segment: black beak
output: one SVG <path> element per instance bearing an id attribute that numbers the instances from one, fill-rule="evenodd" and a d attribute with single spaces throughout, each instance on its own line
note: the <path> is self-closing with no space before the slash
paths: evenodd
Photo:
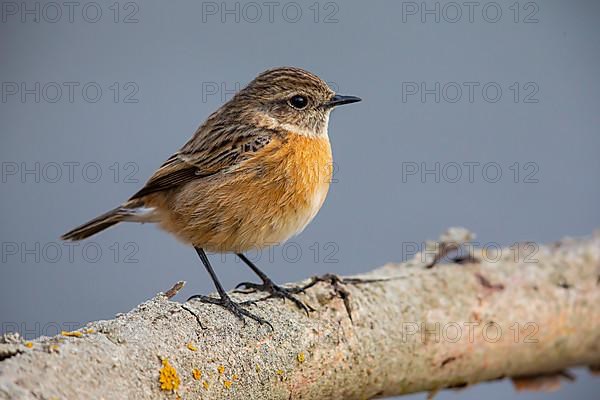
<path id="1" fill-rule="evenodd" d="M 339 95 L 337 94 L 330 99 L 330 100 L 325 103 L 324 102 L 324 107 L 328 108 L 335 107 L 341 105 L 349 104 L 361 101 L 360 97 L 350 96 Z"/>

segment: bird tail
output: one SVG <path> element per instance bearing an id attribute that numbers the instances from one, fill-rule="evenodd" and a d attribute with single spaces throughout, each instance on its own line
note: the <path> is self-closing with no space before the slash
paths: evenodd
<path id="1" fill-rule="evenodd" d="M 145 207 L 139 202 L 128 202 L 107 212 L 77 227 L 61 236 L 61 240 L 75 241 L 85 239 L 118 223 L 124 221 L 147 222 L 156 222 L 154 218 L 154 209 Z"/>

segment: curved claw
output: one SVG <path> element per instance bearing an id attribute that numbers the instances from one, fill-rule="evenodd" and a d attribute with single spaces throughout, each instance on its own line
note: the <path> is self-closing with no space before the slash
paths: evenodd
<path id="1" fill-rule="evenodd" d="M 238 292 L 247 293 L 252 293 L 262 289 L 263 285 L 257 284 L 250 282 L 242 282 L 235 286 L 234 290 Z M 243 290 L 237 290 L 241 288 L 245 289 Z"/>
<path id="2" fill-rule="evenodd" d="M 315 311 L 316 310 L 309 305 L 308 305 L 300 301 L 300 300 L 288 293 L 288 294 L 282 296 L 290 300 L 300 309 L 305 311 L 307 315 L 308 316 L 311 311 Z"/>
<path id="3" fill-rule="evenodd" d="M 206 296 L 198 295 L 193 295 L 189 297 L 186 301 L 186 302 L 190 302 L 188 301 L 196 299 L 201 299 Z"/>

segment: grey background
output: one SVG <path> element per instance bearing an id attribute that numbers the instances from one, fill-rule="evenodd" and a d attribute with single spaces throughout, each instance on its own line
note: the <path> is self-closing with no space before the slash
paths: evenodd
<path id="1" fill-rule="evenodd" d="M 99 6 L 103 14 L 96 23 L 85 21 L 80 3 L 70 23 L 67 7 L 55 23 L 55 10 L 40 6 L 39 23 L 30 15 L 3 13 L 0 36 L 2 98 L 0 113 L 2 167 L 0 233 L 3 248 L 0 276 L 0 319 L 3 331 L 19 330 L 30 338 L 124 312 L 180 279 L 189 281 L 177 300 L 214 290 L 194 251 L 152 226 L 120 225 L 75 248 L 71 258 L 58 235 L 127 199 L 229 94 L 207 91 L 224 83 L 228 90 L 248 82 L 258 73 L 273 66 L 295 65 L 317 73 L 343 94 L 359 95 L 364 102 L 334 111 L 329 127 L 337 171 L 327 200 L 315 221 L 289 245 L 261 255 L 257 261 L 277 282 L 293 281 L 324 272 L 351 274 L 405 258 L 402 244 L 434 239 L 448 226 L 463 225 L 477 233 L 480 242 L 505 245 L 524 240 L 547 242 L 569 235 L 587 235 L 600 225 L 599 148 L 600 3 L 592 1 L 554 1 L 520 2 L 519 23 L 514 22 L 513 0 L 496 3 L 503 11 L 495 24 L 482 17 L 483 1 L 475 10 L 472 23 L 463 5 L 461 19 L 453 23 L 454 9 L 440 7 L 440 22 L 432 15 L 408 15 L 399 1 L 341 1 L 316 3 L 320 11 L 316 22 L 312 2 L 296 2 L 283 11 L 286 1 L 278 3 L 271 22 L 265 5 L 260 16 L 240 2 L 239 23 L 234 15 L 203 15 L 208 3 L 194 1 L 121 3 L 117 23 L 110 1 L 85 10 L 89 21 Z M 424 101 L 403 91 L 403 82 L 425 82 L 428 88 L 449 83 L 479 82 L 472 103 L 463 84 L 463 97 L 455 103 L 452 83 L 437 103 L 431 94 Z M 579 380 L 554 394 L 524 394 L 520 398 L 593 398 L 599 384 L 584 371 L 578 371 Z M 480 385 L 461 392 L 444 391 L 438 398 L 501 398 L 517 396 L 508 382 Z M 253 276 L 230 256 L 211 258 L 226 288 Z M 464 175 L 456 184 L 451 166 L 467 162 L 498 163 L 503 176 L 494 184 L 495 171 L 476 169 L 472 182 Z M 448 167 L 438 183 L 433 176 L 402 176 L 403 162 Z M 9 95 L 13 83 L 32 88 L 40 82 L 39 103 L 33 95 Z M 481 87 L 490 81 L 503 90 L 497 103 L 483 97 Z M 84 97 L 81 87 L 92 81 L 103 90 L 97 103 L 91 88 Z M 71 103 L 64 82 L 79 82 Z M 515 183 L 511 165 L 517 162 L 521 173 Z M 62 96 L 54 103 L 56 84 L 63 88 Z M 68 162 L 80 163 L 69 178 Z M 512 83 L 518 82 L 520 93 L 516 103 Z M 538 23 L 523 22 L 532 11 Z M 122 21 L 132 11 L 137 22 Z M 40 175 L 20 173 L 37 167 Z M 99 167 L 102 177 L 95 183 L 95 167 Z M 487 9 L 486 18 L 494 18 L 494 9 Z M 295 23 L 297 6 L 303 14 Z"/>

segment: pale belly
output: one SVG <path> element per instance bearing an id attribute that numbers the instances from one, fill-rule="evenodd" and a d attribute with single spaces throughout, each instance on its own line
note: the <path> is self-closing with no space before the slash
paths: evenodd
<path id="1" fill-rule="evenodd" d="M 161 225 L 181 240 L 211 252 L 242 252 L 281 244 L 305 229 L 319 211 L 326 197 L 329 184 L 323 183 L 309 193 L 280 193 L 258 192 L 253 195 L 247 192 L 237 196 L 212 196 L 213 199 L 221 198 L 220 205 L 213 202 L 197 202 L 193 212 L 177 213 L 169 213 L 167 218 L 161 220 Z M 176 214 L 181 217 L 175 219 Z"/>
<path id="2" fill-rule="evenodd" d="M 282 221 L 263 237 L 257 237 L 256 242 L 261 244 L 256 247 L 264 247 L 274 244 L 280 244 L 303 231 L 306 227 L 314 218 L 324 203 L 328 190 L 328 184 L 324 184 L 315 190 L 309 203 L 305 206 L 300 206 L 293 212 L 287 212 L 287 217 L 282 217 Z"/>

